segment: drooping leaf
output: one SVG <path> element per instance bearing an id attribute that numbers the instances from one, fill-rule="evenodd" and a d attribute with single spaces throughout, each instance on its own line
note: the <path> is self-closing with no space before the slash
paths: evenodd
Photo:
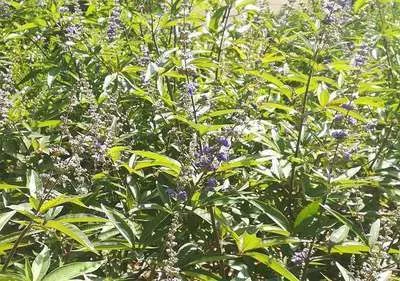
<path id="1" fill-rule="evenodd" d="M 17 212 L 15 211 L 11 211 L 9 212 L 5 212 L 7 213 L 0 214 L 0 233 L 3 228 L 14 215 Z"/>
<path id="2" fill-rule="evenodd" d="M 254 234 L 250 234 L 246 232 L 243 233 L 243 234 L 239 236 L 236 240 L 236 242 L 238 249 L 239 253 L 241 253 L 241 254 L 247 251 L 255 249 L 260 248 L 263 246 L 262 241 L 262 239 L 258 238 L 254 232 Z"/>
<path id="3" fill-rule="evenodd" d="M 126 221 L 126 218 L 125 218 L 119 213 L 114 210 L 113 210 L 102 205 L 102 208 L 104 212 L 108 218 L 114 226 L 121 234 L 129 244 L 132 247 L 134 243 L 135 239 L 135 235 L 133 231 L 129 225 Z"/>
<path id="4" fill-rule="evenodd" d="M 291 281 L 299 281 L 299 279 L 285 267 L 285 265 L 280 262 L 279 261 L 268 256 L 264 254 L 256 252 L 247 252 L 246 255 L 251 257 L 264 264 L 276 272 L 281 276 Z"/>
<path id="5" fill-rule="evenodd" d="M 379 236 L 380 228 L 380 219 L 378 219 L 373 223 L 372 223 L 369 234 L 369 245 L 372 246 L 377 242 Z"/>
<path id="6" fill-rule="evenodd" d="M 46 222 L 45 227 L 52 228 L 59 231 L 68 237 L 76 241 L 83 246 L 87 247 L 88 249 L 97 254 L 97 252 L 93 245 L 89 239 L 84 232 L 83 232 L 76 226 L 72 224 L 64 222 L 53 220 Z"/>
<path id="7" fill-rule="evenodd" d="M 43 250 L 38 254 L 32 264 L 32 281 L 41 281 L 42 279 L 46 274 L 50 266 L 50 249 L 46 246 L 44 246 Z"/>
<path id="8" fill-rule="evenodd" d="M 58 268 L 51 272 L 42 279 L 42 281 L 68 281 L 74 278 L 82 275 L 88 273 L 92 272 L 98 269 L 104 262 L 102 261 L 96 261 L 94 262 L 76 262 L 65 265 Z"/>
<path id="9" fill-rule="evenodd" d="M 344 225 L 333 231 L 329 238 L 330 242 L 334 244 L 338 244 L 344 241 L 347 237 L 350 229 L 347 225 Z"/>
<path id="10" fill-rule="evenodd" d="M 316 215 L 318 212 L 319 211 L 320 201 L 315 201 L 313 202 L 312 202 L 302 209 L 298 215 L 297 216 L 294 223 L 294 228 L 296 228 L 305 220 Z"/>

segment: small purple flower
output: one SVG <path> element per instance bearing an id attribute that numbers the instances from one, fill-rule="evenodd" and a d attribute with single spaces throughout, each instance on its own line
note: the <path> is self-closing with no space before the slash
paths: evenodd
<path id="1" fill-rule="evenodd" d="M 357 124 L 357 120 L 356 119 L 352 117 L 348 117 L 347 120 L 349 124 L 354 126 L 355 125 Z"/>
<path id="2" fill-rule="evenodd" d="M 73 24 L 69 26 L 65 29 L 65 35 L 69 40 L 73 41 L 78 40 L 81 34 L 82 30 L 82 26 L 81 26 L 77 24 Z"/>
<path id="3" fill-rule="evenodd" d="M 179 191 L 177 195 L 178 200 L 182 201 L 186 201 L 188 197 L 187 194 L 187 192 L 185 191 Z"/>
<path id="4" fill-rule="evenodd" d="M 347 161 L 348 161 L 350 160 L 352 156 L 351 151 L 346 150 L 346 151 L 343 152 L 343 159 Z"/>
<path id="5" fill-rule="evenodd" d="M 207 183 L 207 187 L 208 189 L 212 189 L 218 185 L 218 180 L 217 182 L 216 178 L 212 177 L 208 179 Z"/>
<path id="6" fill-rule="evenodd" d="M 219 137 L 216 139 L 217 143 L 218 143 L 223 146 L 228 147 L 230 147 L 231 144 L 229 140 L 225 137 Z"/>
<path id="7" fill-rule="evenodd" d="M 229 157 L 229 155 L 227 151 L 222 151 L 218 153 L 217 156 L 218 161 L 228 161 Z"/>
<path id="8" fill-rule="evenodd" d="M 343 120 L 344 116 L 343 115 L 338 113 L 338 115 L 337 113 L 334 117 L 334 122 L 341 122 Z"/>
<path id="9" fill-rule="evenodd" d="M 334 130 L 331 132 L 331 136 L 338 140 L 341 140 L 347 137 L 348 135 L 348 133 L 346 131 L 342 130 Z"/>
<path id="10" fill-rule="evenodd" d="M 58 10 L 60 14 L 64 14 L 69 13 L 69 8 L 65 6 L 61 6 Z"/>
<path id="11" fill-rule="evenodd" d="M 186 88 L 189 95 L 192 96 L 194 95 L 197 90 L 197 84 L 194 82 L 190 82 L 186 84 Z"/>
<path id="12" fill-rule="evenodd" d="M 353 110 L 354 108 L 354 106 L 350 103 L 346 103 L 348 104 L 342 104 L 341 107 L 347 110 Z"/>
<path id="13" fill-rule="evenodd" d="M 305 263 L 307 259 L 308 259 L 312 256 L 314 252 L 313 249 L 309 254 L 309 250 L 308 248 L 304 248 L 304 249 L 300 251 L 296 251 L 293 255 L 291 259 L 292 262 L 297 265 L 301 265 Z"/>
<path id="14" fill-rule="evenodd" d="M 176 191 L 171 188 L 168 188 L 166 191 L 167 195 L 171 198 L 175 198 L 174 199 L 178 196 L 177 195 Z"/>

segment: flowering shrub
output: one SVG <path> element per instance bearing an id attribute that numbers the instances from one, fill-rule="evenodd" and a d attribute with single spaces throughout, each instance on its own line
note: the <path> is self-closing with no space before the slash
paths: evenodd
<path id="1" fill-rule="evenodd" d="M 378 0 L 325 0 L 286 5 L 274 14 L 262 0 L 34 0 L 14 1 L 2 0 L 0 8 L 0 281 L 19 280 L 43 281 L 84 280 L 346 280 L 399 280 L 400 187 L 399 82 L 400 27 L 398 2 Z"/>

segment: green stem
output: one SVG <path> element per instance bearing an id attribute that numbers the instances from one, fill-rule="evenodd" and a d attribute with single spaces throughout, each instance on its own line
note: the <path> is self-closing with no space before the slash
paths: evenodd
<path id="1" fill-rule="evenodd" d="M 216 224 L 215 215 L 213 207 L 209 207 L 209 211 L 211 219 L 212 226 L 213 230 L 214 240 L 217 247 L 218 253 L 220 255 L 222 255 L 223 252 L 221 242 L 219 236 L 219 232 Z M 221 277 L 224 277 L 225 273 L 224 266 L 225 268 L 223 260 L 220 260 L 219 263 L 219 269 Z"/>

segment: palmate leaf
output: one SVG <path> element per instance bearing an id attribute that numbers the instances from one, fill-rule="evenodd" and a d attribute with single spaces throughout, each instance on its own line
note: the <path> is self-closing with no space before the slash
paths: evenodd
<path id="1" fill-rule="evenodd" d="M 86 247 L 93 252 L 97 254 L 98 254 L 97 250 L 96 250 L 91 242 L 84 232 L 83 232 L 76 226 L 72 224 L 64 222 L 53 220 L 46 222 L 45 227 L 51 228 L 59 231 L 68 237 L 76 241 L 80 244 Z"/>
<path id="2" fill-rule="evenodd" d="M 285 265 L 280 262 L 279 261 L 268 256 L 264 254 L 256 252 L 247 252 L 246 255 L 251 257 L 264 264 L 276 272 L 281 276 L 291 281 L 299 281 L 299 279 L 285 267 Z"/>
<path id="3" fill-rule="evenodd" d="M 60 267 L 51 272 L 42 279 L 42 281 L 68 281 L 83 274 L 89 273 L 94 271 L 98 269 L 104 262 L 102 261 L 97 261 L 93 262 L 77 262 L 68 264 Z"/>

